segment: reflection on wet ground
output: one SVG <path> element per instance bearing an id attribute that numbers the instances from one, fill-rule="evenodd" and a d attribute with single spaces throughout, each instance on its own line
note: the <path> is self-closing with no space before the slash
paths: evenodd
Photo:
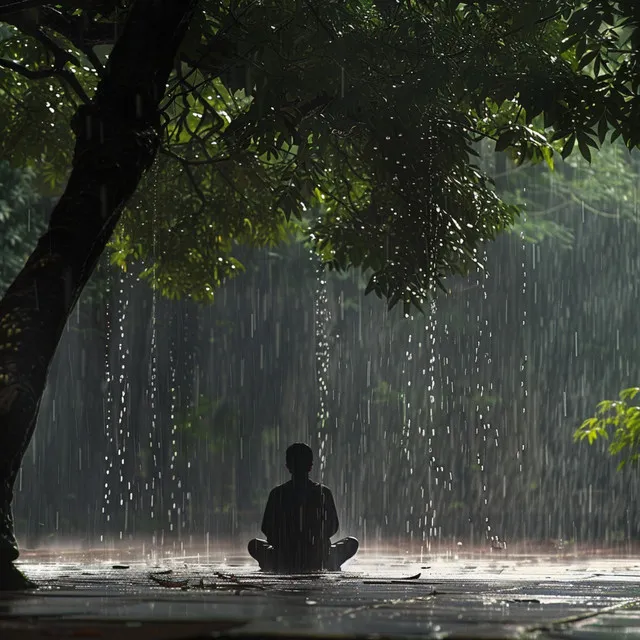
<path id="1" fill-rule="evenodd" d="M 136 560 L 134 551 L 109 554 L 88 552 L 74 553 L 26 554 L 22 569 L 42 586 L 37 591 L 0 595 L 0 638 L 62 637 L 179 638 L 279 636 L 296 637 L 332 637 L 513 638 L 575 638 L 640 636 L 640 558 L 583 558 L 503 555 L 499 553 L 463 556 L 414 556 L 363 552 L 340 573 L 299 576 L 263 575 L 241 555 L 227 553 L 206 559 L 198 553 L 173 557 L 145 554 L 146 561 Z"/>

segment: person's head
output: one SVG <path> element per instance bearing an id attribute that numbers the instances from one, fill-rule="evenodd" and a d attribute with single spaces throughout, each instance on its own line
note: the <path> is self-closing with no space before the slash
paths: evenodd
<path id="1" fill-rule="evenodd" d="M 313 452 L 309 446 L 303 443 L 294 443 L 287 448 L 286 453 L 286 466 L 290 473 L 295 476 L 300 476 L 307 475 L 311 470 L 313 463 Z"/>

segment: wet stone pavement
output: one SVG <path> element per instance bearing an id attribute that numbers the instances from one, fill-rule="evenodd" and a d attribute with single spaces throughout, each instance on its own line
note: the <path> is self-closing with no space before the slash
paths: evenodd
<path id="1" fill-rule="evenodd" d="M 205 562 L 199 555 L 137 561 L 124 557 L 94 557 L 89 552 L 80 558 L 63 553 L 46 558 L 27 555 L 22 570 L 41 585 L 36 591 L 0 594 L 0 639 L 71 637 L 75 638 L 166 639 L 290 637 L 463 638 L 560 638 L 570 639 L 640 637 L 640 557 L 611 559 L 500 555 L 487 553 L 476 557 L 439 556 L 420 560 L 409 556 L 362 553 L 339 573 L 288 577 L 263 574 L 238 555 Z"/>

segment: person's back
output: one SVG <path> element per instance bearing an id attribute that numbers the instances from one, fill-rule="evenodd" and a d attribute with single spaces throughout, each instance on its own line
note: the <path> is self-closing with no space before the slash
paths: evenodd
<path id="1" fill-rule="evenodd" d="M 276 551 L 276 563 L 284 568 L 289 567 L 293 570 L 298 568 L 319 569 L 323 568 L 323 559 L 328 557 L 331 544 L 330 537 L 338 531 L 338 519 L 332 495 L 329 489 L 306 478 L 302 481 L 291 480 L 273 489 L 268 500 L 261 528 L 269 543 Z"/>
<path id="2" fill-rule="evenodd" d="M 270 492 L 261 527 L 268 540 L 252 540 L 249 544 L 249 552 L 260 564 L 261 568 L 286 572 L 317 570 L 325 568 L 337 570 L 344 561 L 356 553 L 359 544 L 355 538 L 345 538 L 332 546 L 330 539 L 338 530 L 339 524 L 333 497 L 329 489 L 309 479 L 308 475 L 312 467 L 313 453 L 306 444 L 296 443 L 287 448 L 286 465 L 293 477 L 290 481 L 276 487 Z"/>

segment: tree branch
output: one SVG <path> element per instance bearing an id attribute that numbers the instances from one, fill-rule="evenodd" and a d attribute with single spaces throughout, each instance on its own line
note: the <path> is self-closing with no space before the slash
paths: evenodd
<path id="1" fill-rule="evenodd" d="M 90 103 L 90 98 L 74 75 L 70 71 L 63 69 L 50 68 L 34 70 L 29 69 L 13 61 L 4 59 L 0 59 L 0 66 L 11 70 L 29 79 L 42 79 L 56 77 L 67 82 L 69 85 L 85 104 Z"/>
<path id="2" fill-rule="evenodd" d="M 53 75 L 52 70 L 48 69 L 32 70 L 10 60 L 0 59 L 0 66 L 7 68 L 29 79 L 41 79 L 50 77 Z"/>
<path id="3" fill-rule="evenodd" d="M 114 44 L 118 36 L 118 24 L 113 22 L 103 22 L 95 20 L 87 20 L 85 15 L 69 15 L 51 6 L 46 6 L 41 2 L 33 3 L 16 1 L 7 6 L 0 5 L 0 19 L 12 25 L 26 35 L 30 35 L 36 38 L 56 56 L 66 59 L 80 66 L 78 59 L 71 53 L 67 51 L 44 32 L 43 28 L 69 41 L 75 48 L 84 53 L 99 75 L 103 75 L 104 67 L 100 60 L 93 50 L 93 46 L 105 44 Z M 26 9 L 38 7 L 37 15 Z"/>
<path id="4" fill-rule="evenodd" d="M 34 8 L 41 7 L 44 5 L 46 0 L 5 0 L 0 3 L 0 16 L 3 17 L 11 15 Z"/>
<path id="5" fill-rule="evenodd" d="M 230 160 L 229 156 L 214 158 L 209 156 L 207 160 L 201 160 L 189 159 L 176 153 L 165 147 L 160 147 L 159 152 L 176 160 L 184 166 L 188 165 L 193 166 L 212 165 L 216 163 L 226 162 Z"/>
<path id="6" fill-rule="evenodd" d="M 192 170 L 193 162 L 190 161 L 166 149 L 160 148 L 159 151 L 164 154 L 178 161 L 186 174 L 188 179 L 200 202 L 200 207 L 196 215 L 196 216 L 200 215 L 206 206 L 207 200 L 194 175 Z"/>
<path id="7" fill-rule="evenodd" d="M 40 29 L 36 28 L 36 29 L 24 31 L 26 34 L 32 36 L 41 43 L 46 50 L 53 55 L 54 61 L 54 67 L 62 69 L 67 62 L 70 62 L 78 67 L 82 66 L 80 60 L 72 53 L 64 49 L 56 42 Z"/>
<path id="8" fill-rule="evenodd" d="M 81 16 L 74 16 L 68 15 L 50 6 L 42 7 L 40 23 L 63 36 L 85 53 L 94 46 L 102 44 L 114 44 L 118 36 L 118 29 L 120 25 L 116 22 L 102 22 L 95 20 L 87 21 Z"/>

